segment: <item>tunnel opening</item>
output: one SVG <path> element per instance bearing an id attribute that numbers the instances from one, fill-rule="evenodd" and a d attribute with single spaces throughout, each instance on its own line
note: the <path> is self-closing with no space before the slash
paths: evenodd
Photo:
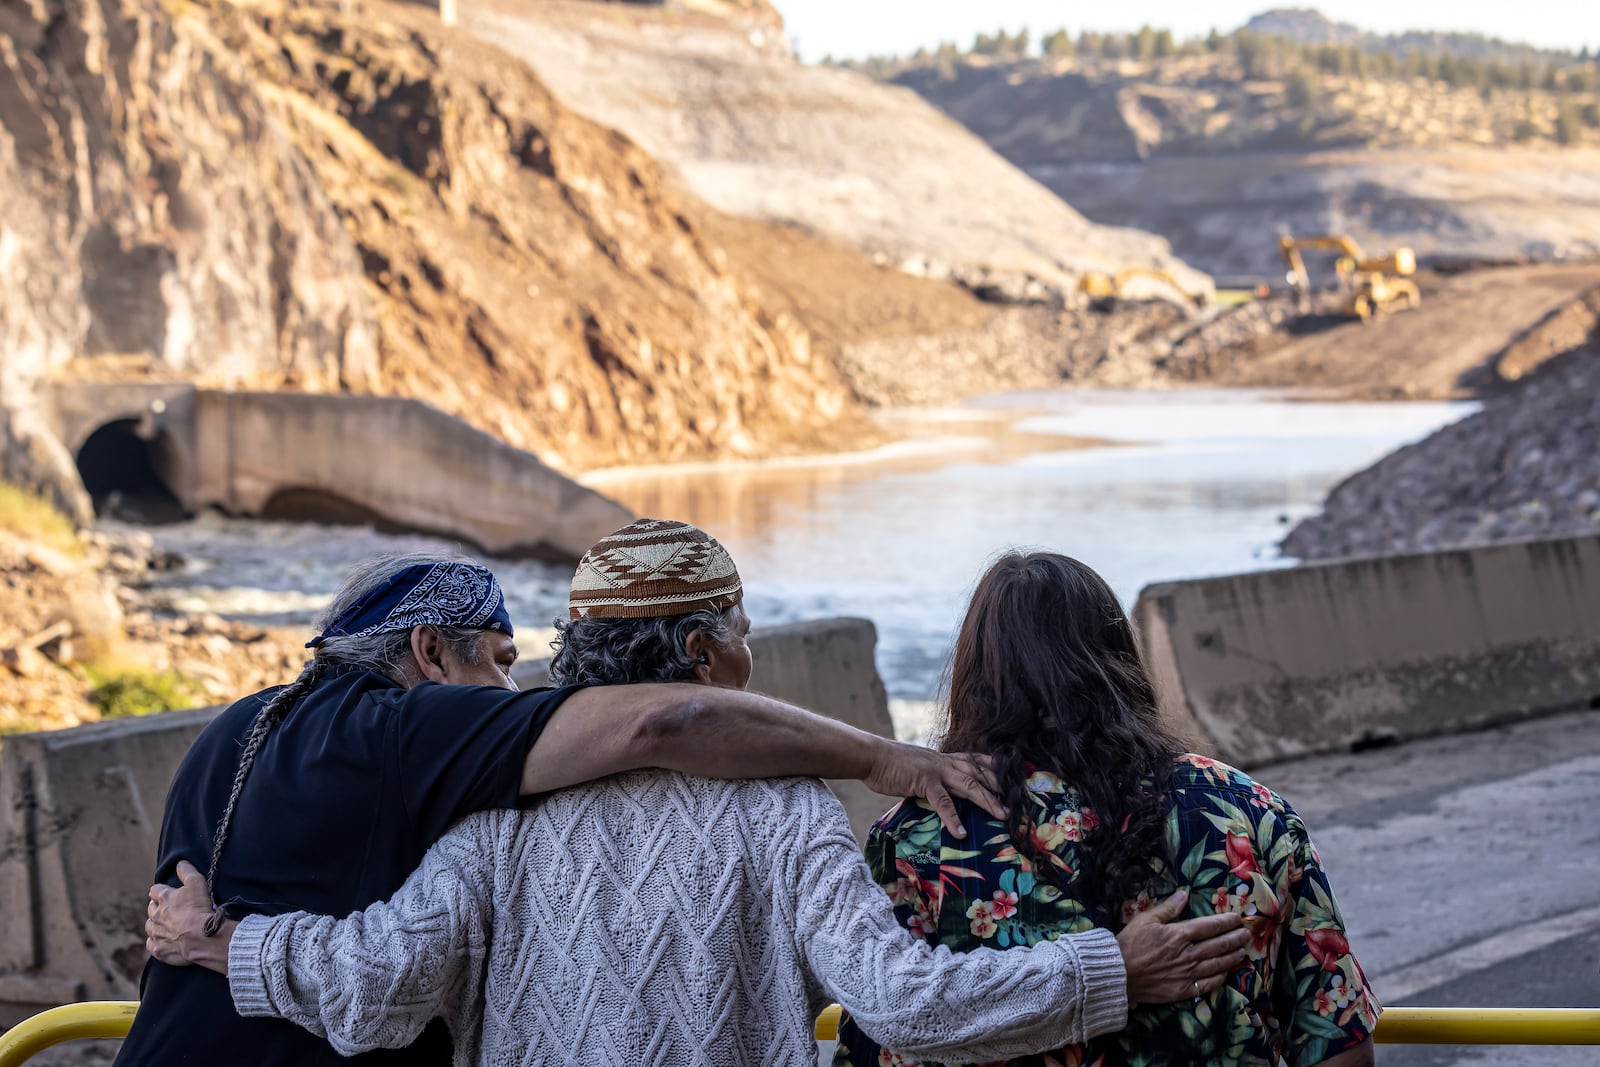
<path id="1" fill-rule="evenodd" d="M 529 560 L 575 566 L 577 558 L 542 541 L 492 551 L 455 531 L 437 528 L 422 524 L 398 522 L 367 505 L 324 489 L 304 487 L 290 487 L 277 490 L 255 514 L 262 520 L 310 523 L 319 525 L 366 527 L 383 534 L 417 534 L 456 542 L 463 550 L 482 556 L 513 560 Z"/>
<path id="2" fill-rule="evenodd" d="M 380 533 L 393 534 L 416 532 L 413 528 L 394 522 L 368 506 L 327 490 L 303 487 L 277 489 L 259 510 L 258 517 L 267 520 L 308 523 L 333 526 L 367 526 Z"/>
<path id="3" fill-rule="evenodd" d="M 148 439 L 140 434 L 140 420 L 124 419 L 105 424 L 92 433 L 79 450 L 76 461 L 79 474 L 99 517 L 144 524 L 161 524 L 179 521 L 189 516 L 173 488 L 179 461 L 175 445 L 166 433 L 158 431 Z"/>

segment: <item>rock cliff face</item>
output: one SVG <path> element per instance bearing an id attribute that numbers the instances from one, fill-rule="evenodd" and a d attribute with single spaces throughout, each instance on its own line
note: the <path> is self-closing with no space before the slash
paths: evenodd
<path id="1" fill-rule="evenodd" d="M 32 0 L 0 9 L 0 271 L 9 281 L 0 291 L 0 353 L 5 361 L 0 400 L 11 428 L 4 472 L 25 482 L 50 486 L 59 502 L 80 513 L 83 505 L 71 488 L 70 458 L 45 438 L 31 403 L 33 385 L 73 361 L 132 355 L 153 371 L 223 381 L 277 381 L 320 387 L 365 383 L 372 370 L 375 339 L 358 257 L 302 154 L 280 133 L 255 92 L 207 46 L 177 25 L 157 3 L 113 7 L 80 0 Z"/>
<path id="2" fill-rule="evenodd" d="M 440 29 L 431 11 L 400 5 L 200 0 L 176 7 L 151 0 L 108 7 L 83 0 L 30 0 L 0 12 L 0 269 L 23 282 L 0 292 L 1 400 L 21 425 L 33 386 L 50 376 L 141 373 L 198 379 L 202 384 L 375 391 L 417 396 L 569 468 L 628 461 L 768 453 L 818 447 L 859 432 L 848 393 L 831 367 L 811 358 L 806 328 L 768 305 L 728 251 L 703 236 L 709 209 L 666 183 L 653 162 L 627 139 L 566 111 L 525 67 L 488 46 Z M 4 474 L 37 483 L 67 458 L 13 447 Z"/>

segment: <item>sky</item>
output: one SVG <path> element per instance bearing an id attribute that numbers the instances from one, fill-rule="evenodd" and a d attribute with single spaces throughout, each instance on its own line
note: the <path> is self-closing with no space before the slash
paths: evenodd
<path id="1" fill-rule="evenodd" d="M 1173 30 L 1178 37 L 1202 36 L 1214 27 L 1226 32 L 1236 28 L 1253 15 L 1273 7 L 1314 7 L 1333 19 L 1385 34 L 1413 29 L 1474 32 L 1551 48 L 1600 50 L 1600 0 L 1326 0 L 1318 4 L 1278 0 L 1124 0 L 1115 4 L 1070 3 L 1065 0 L 773 0 L 802 58 L 813 62 L 828 54 L 838 58 L 883 54 L 904 54 L 951 39 L 969 45 L 976 33 L 1027 28 L 1036 36 L 1064 26 L 1075 34 L 1081 30 L 1131 32 L 1144 24 Z"/>

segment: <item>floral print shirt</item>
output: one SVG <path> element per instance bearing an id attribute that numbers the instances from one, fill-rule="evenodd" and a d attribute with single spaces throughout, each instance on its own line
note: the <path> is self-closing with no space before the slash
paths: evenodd
<path id="1" fill-rule="evenodd" d="M 1123 922 L 1180 888 L 1187 890 L 1189 916 L 1239 911 L 1252 935 L 1249 964 L 1232 974 L 1219 990 L 1190 1002 L 1133 1008 L 1126 1030 L 1053 1053 L 1012 1062 L 1029 1067 L 1176 1067 L 1194 1064 L 1236 1067 L 1310 1066 L 1369 1038 L 1381 1009 L 1346 941 L 1343 922 L 1304 824 L 1285 800 L 1236 769 L 1191 753 L 1177 759 L 1171 783 L 1165 846 L 1150 890 L 1122 906 Z M 905 801 L 876 823 L 864 848 L 875 877 L 892 899 L 898 919 L 920 938 L 955 951 L 1023 946 L 1092 928 L 1083 904 L 1036 877 L 1032 864 L 1013 847 L 1004 825 L 971 804 L 961 806 L 969 836 L 963 841 L 945 834 L 937 814 L 921 801 Z M 1097 821 L 1071 787 L 1049 773 L 1036 770 L 1027 783 L 1037 845 L 1069 875 L 1077 866 L 1076 843 Z M 914 1062 L 874 1044 L 846 1017 L 840 1031 L 834 1067 L 898 1067 Z"/>

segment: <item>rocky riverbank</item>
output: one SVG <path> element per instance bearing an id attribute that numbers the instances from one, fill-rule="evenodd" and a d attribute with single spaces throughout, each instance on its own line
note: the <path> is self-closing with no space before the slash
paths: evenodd
<path id="1" fill-rule="evenodd" d="M 1519 383 L 1486 399 L 1482 411 L 1395 453 L 1347 480 L 1330 494 L 1322 513 L 1298 525 L 1281 544 L 1285 554 L 1307 560 L 1426 550 L 1520 538 L 1600 533 L 1600 342 L 1592 333 L 1586 344 L 1553 359 Z"/>
<path id="2" fill-rule="evenodd" d="M 157 571 L 179 563 L 155 548 L 148 536 L 93 533 L 80 537 L 37 502 L 0 483 L 0 594 L 7 608 L 0 618 L 0 734 L 75 726 L 109 717 L 225 702 L 292 677 L 304 660 L 301 635 L 221 619 L 213 614 L 156 615 L 142 607 L 138 587 Z"/>

